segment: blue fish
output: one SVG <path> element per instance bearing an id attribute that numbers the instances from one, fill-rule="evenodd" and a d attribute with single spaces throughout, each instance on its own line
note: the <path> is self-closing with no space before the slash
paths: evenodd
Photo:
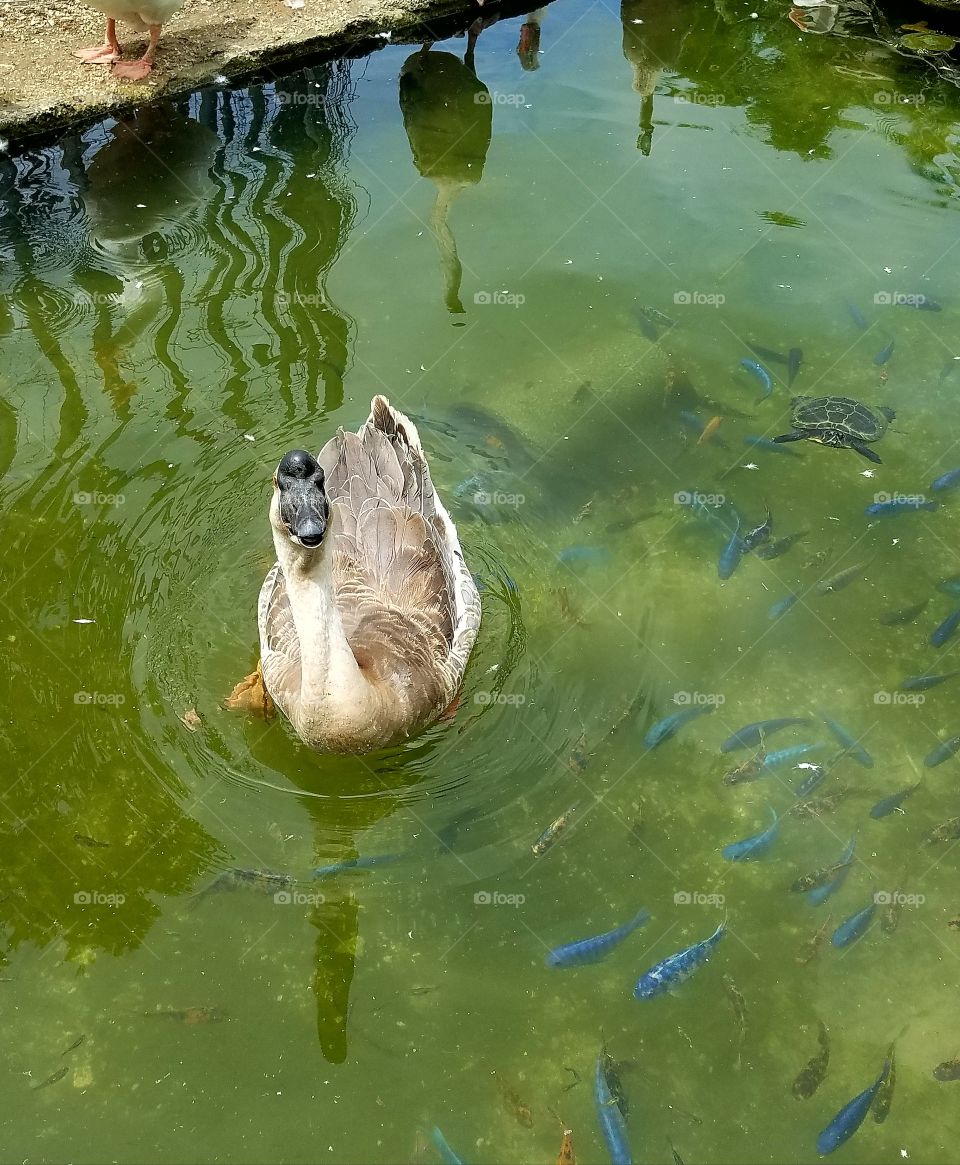
<path id="1" fill-rule="evenodd" d="M 787 717 L 750 723 L 734 733 L 720 745 L 720 751 L 724 753 L 740 749 L 752 747 L 762 744 L 765 739 L 784 728 L 792 725 L 809 724 L 811 719 L 805 717 Z"/>
<path id="2" fill-rule="evenodd" d="M 836 928 L 831 938 L 832 946 L 841 948 L 849 945 L 861 937 L 868 927 L 876 911 L 877 906 L 876 899 L 872 898 L 868 905 L 848 918 Z"/>
<path id="3" fill-rule="evenodd" d="M 458 1156 L 451 1148 L 439 1128 L 433 1127 L 431 1134 L 431 1138 L 446 1165 L 464 1165 L 463 1159 Z"/>
<path id="4" fill-rule="evenodd" d="M 745 358 L 740 360 L 740 365 L 753 375 L 761 384 L 765 388 L 760 400 L 767 399 L 773 391 L 774 387 L 774 383 L 773 378 L 768 370 L 756 360 Z"/>
<path id="5" fill-rule="evenodd" d="M 953 671 L 949 673 L 932 675 L 928 674 L 907 677 L 898 685 L 898 690 L 905 691 L 923 691 L 934 687 L 960 674 L 960 672 Z"/>
<path id="6" fill-rule="evenodd" d="M 644 737 L 644 744 L 650 750 L 675 735 L 678 730 L 687 723 L 703 715 L 709 714 L 714 711 L 714 705 L 696 705 L 670 715 L 658 721 L 650 727 Z"/>
<path id="7" fill-rule="evenodd" d="M 930 644 L 939 648 L 945 644 L 952 636 L 960 623 L 960 608 L 949 615 L 932 633 L 930 637 Z"/>
<path id="8" fill-rule="evenodd" d="M 627 1137 L 626 1122 L 610 1089 L 604 1069 L 604 1057 L 602 1051 L 597 1061 L 595 1076 L 595 1100 L 598 1120 L 612 1165 L 632 1165 L 633 1159 Z"/>
<path id="9" fill-rule="evenodd" d="M 763 760 L 761 767 L 765 772 L 769 772 L 802 759 L 805 756 L 824 747 L 822 743 L 811 743 L 791 746 L 768 753 Z"/>
<path id="10" fill-rule="evenodd" d="M 768 620 L 773 621 L 779 618 L 787 612 L 800 599 L 799 595 L 791 593 L 785 596 L 770 606 L 768 613 Z"/>
<path id="11" fill-rule="evenodd" d="M 846 1104 L 820 1134 L 817 1140 L 817 1150 L 820 1155 L 829 1155 L 853 1136 L 863 1122 L 878 1092 L 885 1082 L 890 1070 L 889 1058 L 884 1064 L 881 1074 L 874 1083 Z"/>
<path id="12" fill-rule="evenodd" d="M 743 443 L 748 446 L 765 451 L 799 457 L 801 454 L 786 444 L 776 442 L 771 438 L 763 436 L 747 436 L 743 438 Z"/>
<path id="13" fill-rule="evenodd" d="M 960 748 L 960 734 L 943 742 L 933 749 L 925 758 L 924 763 L 926 767 L 935 767 L 949 759 L 957 753 Z"/>
<path id="14" fill-rule="evenodd" d="M 847 310 L 856 326 L 861 330 L 867 330 L 868 324 L 865 318 L 859 308 L 854 304 L 848 301 L 847 306 Z"/>
<path id="15" fill-rule="evenodd" d="M 895 345 L 895 340 L 891 339 L 889 343 L 874 356 L 873 363 L 879 367 L 887 363 L 893 353 Z"/>
<path id="16" fill-rule="evenodd" d="M 838 869 L 830 881 L 809 891 L 806 896 L 808 903 L 813 906 L 819 906 L 842 886 L 852 866 L 856 843 L 856 833 L 854 833 L 841 855 L 837 863 Z"/>
<path id="17" fill-rule="evenodd" d="M 705 427 L 705 423 L 699 415 L 694 412 L 687 410 L 680 410 L 679 416 L 686 426 L 695 432 L 699 436 Z"/>
<path id="18" fill-rule="evenodd" d="M 876 502 L 865 508 L 866 516 L 883 517 L 890 517 L 918 511 L 936 511 L 939 507 L 939 503 L 920 497 L 897 497 L 884 501 Z"/>
<path id="19" fill-rule="evenodd" d="M 550 967 L 566 967 L 599 963 L 608 956 L 613 949 L 635 930 L 644 925 L 650 920 L 650 913 L 644 908 L 632 919 L 615 929 L 597 936 L 591 937 L 560 946 L 550 951 L 546 957 L 546 965 Z"/>
<path id="20" fill-rule="evenodd" d="M 585 565 L 596 565 L 606 563 L 612 556 L 608 548 L 601 546 L 575 545 L 562 549 L 557 555 L 557 561 L 566 566 Z"/>
<path id="21" fill-rule="evenodd" d="M 634 989 L 634 997 L 641 1000 L 650 999 L 668 992 L 686 980 L 708 960 L 714 948 L 726 932 L 726 922 L 719 925 L 714 933 L 706 939 L 670 956 L 656 964 L 641 976 Z"/>
<path id="22" fill-rule="evenodd" d="M 881 819 L 900 809 L 903 801 L 919 788 L 920 781 L 917 783 L 885 798 L 875 804 L 869 811 L 871 819 Z"/>
<path id="23" fill-rule="evenodd" d="M 828 772 L 827 767 L 821 764 L 804 763 L 796 767 L 808 771 L 808 775 L 795 789 L 795 795 L 799 798 L 806 797 L 820 785 L 826 777 Z"/>
<path id="24" fill-rule="evenodd" d="M 605 546 L 567 546 L 557 554 L 557 562 L 567 566 L 577 565 L 581 563 L 588 565 L 595 565 L 608 562 L 610 553 Z"/>
<path id="25" fill-rule="evenodd" d="M 844 750 L 846 754 L 850 756 L 862 766 L 869 769 L 874 766 L 873 758 L 869 753 L 853 736 L 849 731 L 836 721 L 821 712 L 820 715 L 828 729 Z"/>
<path id="26" fill-rule="evenodd" d="M 771 825 L 760 833 L 725 846 L 722 851 L 722 856 L 728 861 L 740 861 L 755 860 L 767 852 L 779 835 L 780 823 L 775 811 L 771 808 L 773 820 Z"/>
<path id="27" fill-rule="evenodd" d="M 726 581 L 733 575 L 746 551 L 745 543 L 739 532 L 740 528 L 740 518 L 738 513 L 735 528 L 721 553 L 718 563 L 718 575 L 720 579 Z"/>
<path id="28" fill-rule="evenodd" d="M 310 876 L 314 880 L 339 874 L 346 871 L 369 869 L 386 864 L 390 864 L 400 861 L 404 855 L 387 853 L 389 854 L 372 855 L 350 859 L 328 865 L 316 867 L 311 871 Z"/>
<path id="29" fill-rule="evenodd" d="M 678 491 L 676 498 L 678 502 L 688 508 L 697 519 L 708 525 L 718 527 L 726 531 L 727 525 L 723 517 L 726 502 L 716 502 L 712 504 L 706 500 L 709 495 L 705 491 L 695 488 L 687 490 Z"/>
<path id="30" fill-rule="evenodd" d="M 937 492 L 956 488 L 960 483 L 960 469 L 954 469 L 941 475 L 931 483 L 930 488 L 931 492 Z"/>

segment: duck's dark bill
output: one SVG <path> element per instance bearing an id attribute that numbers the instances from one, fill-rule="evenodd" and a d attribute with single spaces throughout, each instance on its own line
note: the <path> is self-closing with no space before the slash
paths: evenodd
<path id="1" fill-rule="evenodd" d="M 304 450 L 293 450 L 284 455 L 278 467 L 275 480 L 279 495 L 280 517 L 294 541 L 308 548 L 314 548 L 320 545 L 326 532 L 328 517 L 328 505 L 324 490 L 324 472 L 314 457 Z"/>

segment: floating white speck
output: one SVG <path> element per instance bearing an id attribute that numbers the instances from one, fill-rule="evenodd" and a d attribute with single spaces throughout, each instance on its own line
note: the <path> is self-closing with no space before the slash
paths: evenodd
<path id="1" fill-rule="evenodd" d="M 316 177 L 316 173 L 314 172 L 306 175 L 307 180 L 308 179 L 312 179 Z"/>
<path id="2" fill-rule="evenodd" d="M 884 273 L 888 274 L 892 273 L 892 269 L 890 267 L 886 266 L 883 269 Z"/>
<path id="3" fill-rule="evenodd" d="M 420 370 L 425 372 L 426 370 L 427 372 L 426 365 L 425 367 L 422 363 L 420 366 Z"/>
<path id="4" fill-rule="evenodd" d="M 839 522 L 842 520 L 837 517 L 833 516 L 828 516 L 828 520 L 834 521 L 835 522 Z"/>
<path id="5" fill-rule="evenodd" d="M 375 34 L 379 39 L 389 40 L 392 38 L 392 34 L 389 30 Z"/>
<path id="6" fill-rule="evenodd" d="M 643 24 L 643 20 L 638 18 L 632 20 L 632 24 L 639 25 Z"/>
<path id="7" fill-rule="evenodd" d="M 748 470 L 757 470 L 761 467 L 756 463 L 745 463 L 742 467 Z"/>
<path id="8" fill-rule="evenodd" d="M 71 621 L 74 623 L 84 625 L 88 624 L 92 624 L 96 622 L 96 620 L 88 618 L 78 618 Z"/>
<path id="9" fill-rule="evenodd" d="M 565 260 L 565 265 L 572 265 L 573 261 L 572 259 L 569 259 Z"/>
<path id="10" fill-rule="evenodd" d="M 291 9 L 302 9 L 304 6 L 304 0 L 284 0 L 284 4 Z"/>
<path id="11" fill-rule="evenodd" d="M 228 83 L 227 77 L 221 74 L 214 77 L 214 84 L 223 85 Z"/>
<path id="12" fill-rule="evenodd" d="M 256 441 L 254 435 L 248 433 L 244 433 L 243 438 L 248 441 L 252 442 Z"/>
<path id="13" fill-rule="evenodd" d="M 136 204 L 136 208 L 140 209 L 144 209 L 146 208 L 146 204 L 138 203 L 140 204 Z"/>
<path id="14" fill-rule="evenodd" d="M 9 147 L 9 143 L 6 139 L 0 138 L 0 154 L 6 153 Z"/>
<path id="15" fill-rule="evenodd" d="M 861 476 L 868 478 L 872 478 L 876 476 L 876 472 L 871 469 L 865 469 L 861 472 Z"/>
<path id="16" fill-rule="evenodd" d="M 894 547 L 895 546 L 899 544 L 900 540 L 899 538 L 893 538 L 891 543 Z"/>

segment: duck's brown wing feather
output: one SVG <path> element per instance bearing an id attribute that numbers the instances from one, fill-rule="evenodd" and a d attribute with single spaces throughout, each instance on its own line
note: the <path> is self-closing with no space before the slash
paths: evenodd
<path id="1" fill-rule="evenodd" d="M 337 585 L 337 601 L 347 638 L 361 666 L 373 668 L 382 678 L 399 677 L 406 691 L 418 692 L 418 699 L 431 705 L 445 698 L 448 677 L 436 664 L 446 662 L 454 638 L 455 596 L 444 528 L 437 515 L 433 487 L 424 457 L 407 436 L 382 398 L 375 398 L 371 420 L 357 434 L 340 432 L 322 449 L 319 460 L 326 474 L 325 489 L 335 513 L 333 526 L 336 531 L 334 573 Z"/>

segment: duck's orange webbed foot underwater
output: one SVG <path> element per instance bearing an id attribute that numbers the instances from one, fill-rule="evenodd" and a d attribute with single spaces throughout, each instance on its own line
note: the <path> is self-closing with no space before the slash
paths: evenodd
<path id="1" fill-rule="evenodd" d="M 267 719 L 271 718 L 275 713 L 275 705 L 264 684 L 261 668 L 258 661 L 257 669 L 238 683 L 224 702 L 224 707 L 230 710 L 237 710 Z"/>

